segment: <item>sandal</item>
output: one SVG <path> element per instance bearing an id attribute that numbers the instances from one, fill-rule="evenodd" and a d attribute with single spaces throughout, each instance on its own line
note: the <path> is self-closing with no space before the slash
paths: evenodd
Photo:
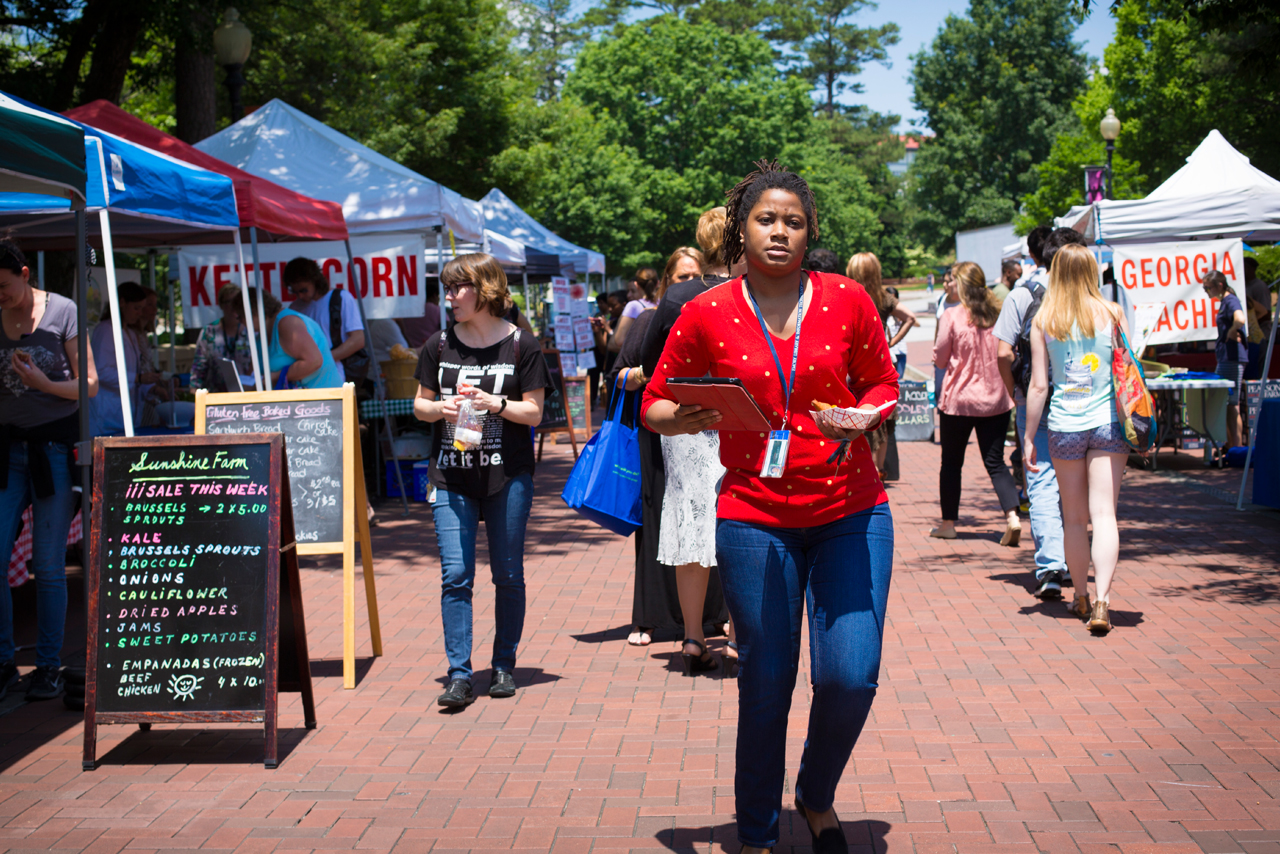
<path id="1" fill-rule="evenodd" d="M 638 628 L 630 634 L 627 639 L 628 644 L 634 646 L 647 646 L 651 644 L 652 638 L 648 631 Z"/>
<path id="2" fill-rule="evenodd" d="M 695 645 L 701 651 L 696 656 L 683 651 L 683 647 L 681 653 L 685 675 L 688 676 L 713 671 L 719 668 L 719 660 L 708 653 L 705 643 L 687 637 L 683 642 L 683 646 Z"/>

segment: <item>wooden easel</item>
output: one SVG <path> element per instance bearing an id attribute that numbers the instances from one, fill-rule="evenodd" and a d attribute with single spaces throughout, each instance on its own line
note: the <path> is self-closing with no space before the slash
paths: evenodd
<path id="1" fill-rule="evenodd" d="M 243 404 L 300 403 L 315 401 L 338 401 L 342 408 L 342 539 L 328 542 L 298 542 L 298 555 L 341 554 L 343 562 L 343 683 L 345 689 L 355 689 L 355 614 L 354 589 L 355 544 L 359 540 L 373 656 L 383 655 L 367 508 L 368 504 L 358 430 L 354 386 L 348 382 L 342 388 L 213 394 L 197 391 L 195 430 L 198 435 L 207 432 L 206 411 L 211 406 L 235 406 Z"/>
<path id="2" fill-rule="evenodd" d="M 575 460 L 576 461 L 579 453 L 572 416 L 569 407 L 564 378 L 558 350 L 551 348 L 544 348 L 542 352 L 555 387 L 558 392 L 563 411 L 563 418 L 557 413 L 553 415 L 545 411 L 544 403 L 544 420 L 536 429 L 539 436 L 537 461 L 541 461 L 544 441 L 547 435 L 568 432 Z M 588 429 L 588 439 L 590 434 Z"/>

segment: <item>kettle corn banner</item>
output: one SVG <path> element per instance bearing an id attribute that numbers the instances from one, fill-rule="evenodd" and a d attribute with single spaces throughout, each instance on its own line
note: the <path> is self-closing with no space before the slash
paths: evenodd
<path id="1" fill-rule="evenodd" d="M 304 257 L 315 260 L 329 280 L 331 288 L 351 290 L 358 282 L 367 318 L 422 317 L 426 300 L 424 278 L 428 271 L 424 262 L 425 240 L 422 235 L 389 234 L 351 238 L 355 272 L 353 281 L 344 244 L 336 241 L 263 244 L 259 248 L 264 291 L 277 297 L 288 307 L 294 296 L 281 285 L 284 266 L 293 258 Z M 188 327 L 203 326 L 221 319 L 216 293 L 229 284 L 240 284 L 239 267 L 234 246 L 202 246 L 181 247 L 177 253 L 184 323 Z M 257 280 L 248 245 L 244 249 L 247 272 L 247 285 L 254 286 Z"/>

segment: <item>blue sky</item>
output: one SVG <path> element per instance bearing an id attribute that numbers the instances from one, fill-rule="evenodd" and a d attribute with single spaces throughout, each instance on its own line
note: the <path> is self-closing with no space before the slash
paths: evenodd
<path id="1" fill-rule="evenodd" d="M 846 94 L 841 100 L 849 104 L 862 103 L 879 112 L 902 115 L 899 131 L 912 130 L 911 120 L 921 118 L 911 105 L 912 88 L 908 80 L 911 67 L 910 55 L 931 43 L 948 14 L 964 15 L 970 4 L 965 0 L 881 0 L 878 9 L 865 11 L 854 20 L 861 26 L 878 25 L 892 21 L 900 26 L 900 42 L 889 49 L 891 65 L 888 69 L 879 63 L 869 64 L 857 79 L 866 88 L 863 94 Z M 1093 10 L 1076 32 L 1075 41 L 1083 43 L 1088 55 L 1099 60 L 1114 31 L 1114 21 L 1107 10 L 1109 4 L 1091 3 Z M 573 0 L 572 15 L 579 15 L 594 4 L 592 0 Z M 635 15 L 635 19 L 647 17 L 649 13 Z"/>
<path id="2" fill-rule="evenodd" d="M 900 0 L 900 2 L 881 2 L 878 9 L 863 12 L 854 21 L 861 26 L 878 25 L 892 21 L 899 25 L 901 41 L 889 49 L 892 68 L 875 63 L 867 66 L 857 79 L 866 88 L 863 94 L 846 95 L 842 100 L 851 103 L 862 103 L 879 112 L 900 114 L 903 118 L 899 130 L 911 129 L 910 120 L 921 117 L 911 106 L 912 87 L 908 81 L 911 66 L 910 55 L 931 43 L 948 14 L 964 15 L 969 5 L 966 0 Z M 1076 32 L 1075 41 L 1084 43 L 1086 54 L 1100 60 L 1104 48 L 1110 43 L 1114 30 L 1114 20 L 1107 11 L 1109 4 L 1092 3 L 1093 10 Z"/>

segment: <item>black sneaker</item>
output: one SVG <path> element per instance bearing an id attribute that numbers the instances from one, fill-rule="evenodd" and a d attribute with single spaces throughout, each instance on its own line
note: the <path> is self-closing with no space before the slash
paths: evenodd
<path id="1" fill-rule="evenodd" d="M 20 676 L 18 669 L 12 660 L 0 665 L 0 700 L 3 700 L 7 695 L 9 688 L 16 684 L 19 680 Z"/>
<path id="2" fill-rule="evenodd" d="M 25 696 L 27 701 L 53 699 L 61 695 L 64 685 L 64 681 L 59 667 L 53 666 L 39 666 L 32 674 Z"/>
<path id="3" fill-rule="evenodd" d="M 460 708 L 471 704 L 475 700 L 471 683 L 463 679 L 452 679 L 444 692 L 439 696 L 437 701 L 440 706 Z"/>
<path id="4" fill-rule="evenodd" d="M 1056 601 L 1062 599 L 1061 586 L 1061 574 L 1057 571 L 1050 571 L 1044 575 L 1036 589 L 1034 595 L 1044 601 Z"/>
<path id="5" fill-rule="evenodd" d="M 514 696 L 516 692 L 516 685 L 513 677 L 511 673 L 503 670 L 494 670 L 488 693 L 491 698 L 509 698 Z"/>

